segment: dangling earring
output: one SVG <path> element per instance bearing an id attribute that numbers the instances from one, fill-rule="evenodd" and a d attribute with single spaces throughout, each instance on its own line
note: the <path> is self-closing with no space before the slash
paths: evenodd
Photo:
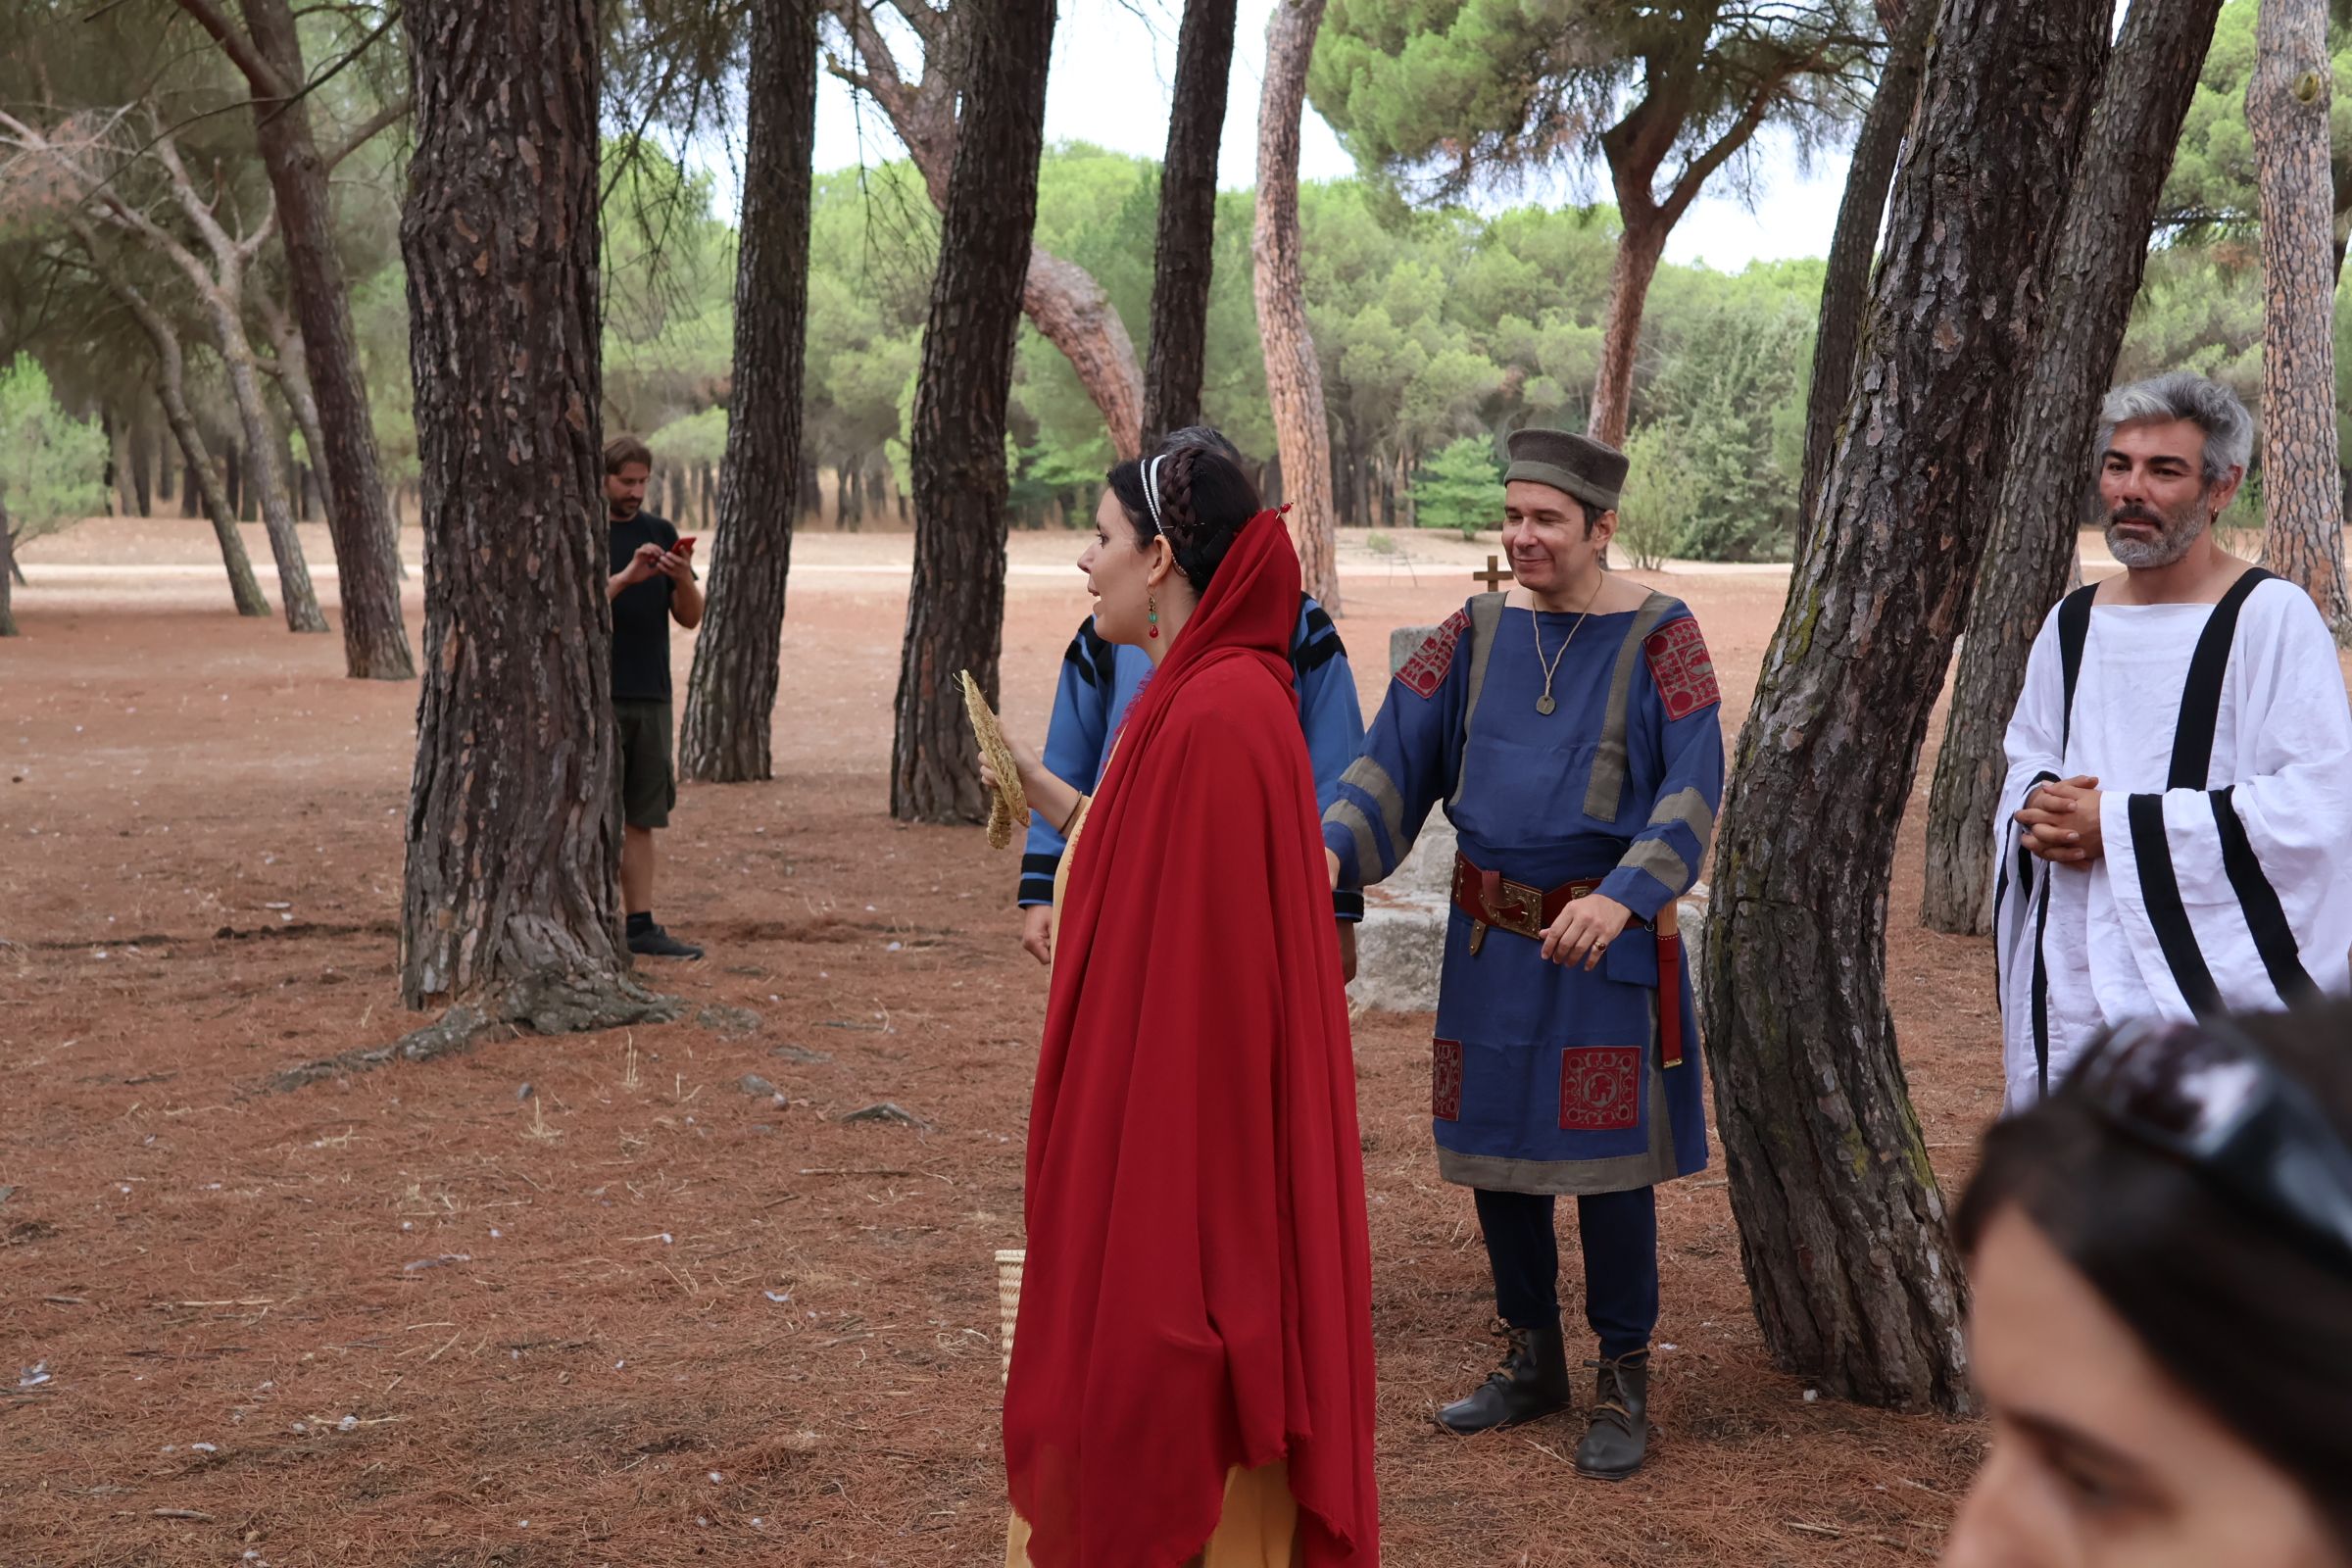
<path id="1" fill-rule="evenodd" d="M 1152 639 L 1157 639 L 1159 634 L 1155 596 L 1148 596 L 1148 606 L 1149 635 Z"/>

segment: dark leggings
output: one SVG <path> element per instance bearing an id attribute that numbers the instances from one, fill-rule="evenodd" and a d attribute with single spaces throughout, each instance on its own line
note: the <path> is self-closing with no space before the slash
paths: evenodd
<path id="1" fill-rule="evenodd" d="M 1660 1310 L 1654 1188 L 1630 1190 L 1576 1199 L 1586 1280 L 1586 1316 L 1605 1357 L 1617 1357 L 1647 1348 Z M 1494 1274 L 1498 1315 L 1515 1328 L 1540 1328 L 1559 1321 L 1558 1258 L 1553 1196 L 1476 1190 L 1476 1205 Z"/>

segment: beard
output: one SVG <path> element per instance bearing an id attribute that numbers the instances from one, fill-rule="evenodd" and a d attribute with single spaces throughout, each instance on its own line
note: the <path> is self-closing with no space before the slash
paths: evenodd
<path id="1" fill-rule="evenodd" d="M 609 516 L 615 521 L 627 520 L 635 515 L 642 508 L 642 501 L 635 499 L 608 499 Z"/>
<path id="2" fill-rule="evenodd" d="M 2129 569 L 2148 569 L 2168 566 L 2180 561 L 2206 531 L 2211 520 L 2202 497 L 2171 514 L 2139 505 L 2127 505 L 2112 512 L 2105 527 L 2105 537 L 2112 557 Z M 2118 524 L 2140 523 L 2157 529 L 2154 540 L 2121 535 Z"/>

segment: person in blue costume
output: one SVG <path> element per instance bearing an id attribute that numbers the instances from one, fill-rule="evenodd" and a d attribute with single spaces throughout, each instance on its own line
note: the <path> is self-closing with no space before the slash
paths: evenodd
<path id="1" fill-rule="evenodd" d="M 1083 792 L 1098 782 L 1122 719 L 1152 669 L 1150 659 L 1138 648 L 1110 643 L 1097 633 L 1091 616 L 1082 622 L 1065 652 L 1041 758 L 1048 770 Z M 1341 774 L 1360 754 L 1364 729 L 1353 676 L 1343 642 L 1331 618 L 1312 597 L 1303 594 L 1290 648 L 1301 724 L 1317 785 L 1318 805 L 1328 806 L 1335 797 Z M 1054 876 L 1066 844 L 1054 826 L 1033 811 L 1016 898 L 1024 912 L 1023 947 L 1042 962 L 1051 964 Z M 1339 921 L 1344 969 L 1351 979 L 1354 967 L 1354 924 L 1361 919 L 1363 905 L 1360 889 L 1336 889 L 1333 908 Z M 1222 433 L 1205 425 L 1173 431 L 1165 446 L 1171 452 L 1189 444 L 1216 451 L 1239 466 L 1246 460 Z"/>
<path id="2" fill-rule="evenodd" d="M 1324 812 L 1323 830 L 1335 887 L 1359 888 L 1391 875 L 1439 803 L 1459 834 L 1433 1051 L 1433 1115 L 1440 1175 L 1474 1192 L 1508 1345 L 1500 1368 L 1476 1392 L 1437 1412 L 1442 1426 L 1466 1434 L 1526 1422 L 1567 1407 L 1570 1386 L 1556 1286 L 1555 1198 L 1575 1197 L 1587 1277 L 1586 1317 L 1599 1344 L 1594 1403 L 1575 1462 L 1584 1475 L 1622 1480 L 1647 1453 L 1647 1355 L 1660 1305 L 1654 1185 L 1704 1167 L 1706 1147 L 1694 1004 L 1675 923 L 1676 900 L 1699 877 L 1725 771 L 1717 683 L 1700 629 L 1683 603 L 1603 568 L 1628 459 L 1584 435 L 1530 428 L 1510 437 L 1503 539 L 1518 585 L 1470 599 L 1399 668 L 1358 759 Z"/>

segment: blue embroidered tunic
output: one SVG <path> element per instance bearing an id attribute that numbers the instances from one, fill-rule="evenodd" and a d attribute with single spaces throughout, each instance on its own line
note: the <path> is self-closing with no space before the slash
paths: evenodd
<path id="1" fill-rule="evenodd" d="M 1687 606 L 1654 592 L 1638 611 L 1592 615 L 1569 642 L 1580 616 L 1506 607 L 1500 594 L 1473 598 L 1401 667 L 1355 761 L 1324 813 L 1325 845 L 1340 858 L 1343 888 L 1380 882 L 1403 860 L 1430 810 L 1442 803 L 1466 860 L 1539 890 L 1597 878 L 1597 890 L 1649 922 L 1698 878 L 1720 802 L 1724 768 L 1718 690 L 1705 644 Z M 1702 1168 L 1706 1153 L 1695 1012 L 1687 967 L 1678 965 L 1680 1053 L 1660 1050 L 1658 947 L 1647 929 L 1628 928 L 1593 971 L 1546 962 L 1536 940 L 1492 928 L 1472 953 L 1473 921 L 1456 906 L 1446 933 L 1433 1057 L 1433 1115 L 1441 1175 L 1456 1184 L 1500 1191 L 1577 1195 L 1638 1189 Z M 1550 714 L 1537 710 L 1544 686 L 1542 653 L 1558 657 Z"/>
<path id="2" fill-rule="evenodd" d="M 1143 649 L 1109 643 L 1097 632 L 1090 617 L 1080 625 L 1065 653 L 1041 760 L 1052 773 L 1085 793 L 1100 781 L 1112 738 L 1152 667 Z M 1361 751 L 1364 729 L 1353 676 L 1343 642 L 1328 613 L 1309 596 L 1302 595 L 1290 652 L 1300 720 L 1316 781 L 1319 805 L 1331 804 L 1342 773 Z M 1066 847 L 1062 836 L 1034 811 L 1024 853 L 1017 902 L 1022 906 L 1053 904 L 1055 872 Z M 1361 918 L 1361 890 L 1345 887 L 1334 896 L 1335 914 L 1344 921 Z"/>

